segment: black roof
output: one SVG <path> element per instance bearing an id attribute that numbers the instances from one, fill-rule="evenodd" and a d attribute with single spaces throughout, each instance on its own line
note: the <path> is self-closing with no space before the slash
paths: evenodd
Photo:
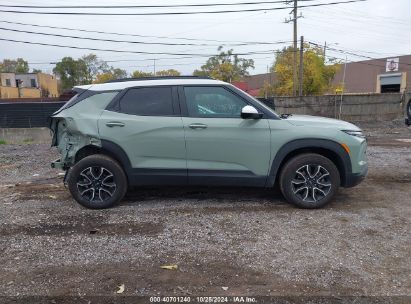
<path id="1" fill-rule="evenodd" d="M 211 79 L 210 77 L 198 76 L 152 76 L 148 77 L 130 78 L 125 78 L 112 80 L 105 82 L 108 83 L 122 82 L 133 81 L 137 81 L 152 80 L 171 79 Z"/>

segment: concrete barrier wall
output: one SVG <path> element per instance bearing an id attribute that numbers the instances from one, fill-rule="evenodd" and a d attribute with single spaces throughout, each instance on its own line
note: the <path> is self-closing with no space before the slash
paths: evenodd
<path id="1" fill-rule="evenodd" d="M 51 144 L 51 130 L 47 128 L 0 128 L 0 140 L 5 142 L 8 144 L 21 144 L 40 143 L 44 143 Z"/>
<path id="2" fill-rule="evenodd" d="M 391 120 L 404 117 L 404 95 L 397 93 L 390 94 L 370 94 L 344 95 L 341 99 L 341 95 L 310 96 L 298 97 L 274 97 L 275 111 L 280 114 L 301 114 L 321 116 L 335 118 L 339 118 L 349 121 Z M 341 117 L 340 115 L 341 108 Z"/>

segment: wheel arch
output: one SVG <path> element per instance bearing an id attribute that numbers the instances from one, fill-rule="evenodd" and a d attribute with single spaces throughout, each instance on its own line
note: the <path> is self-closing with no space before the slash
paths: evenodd
<path id="1" fill-rule="evenodd" d="M 410 120 L 411 118 L 411 96 L 406 105 L 406 114 Z"/>
<path id="2" fill-rule="evenodd" d="M 349 155 L 341 145 L 335 141 L 323 139 L 302 139 L 298 140 L 294 140 L 287 143 L 282 146 L 277 153 L 272 163 L 267 182 L 267 187 L 272 187 L 278 179 L 281 170 L 288 160 L 298 155 L 305 153 L 316 153 L 330 159 L 336 166 L 340 174 L 341 180 L 341 186 L 345 186 L 349 175 L 352 171 L 351 160 Z"/>
<path id="3" fill-rule="evenodd" d="M 76 163 L 85 157 L 96 154 L 102 154 L 110 157 L 117 161 L 123 169 L 129 181 L 131 177 L 131 163 L 127 155 L 123 149 L 118 145 L 110 141 L 105 140 L 101 140 L 101 147 L 94 145 L 89 145 L 85 146 L 78 150 L 75 156 L 75 163 Z"/>

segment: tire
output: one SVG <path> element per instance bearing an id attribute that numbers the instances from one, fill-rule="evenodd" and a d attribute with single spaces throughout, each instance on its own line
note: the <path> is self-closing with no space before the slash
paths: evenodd
<path id="1" fill-rule="evenodd" d="M 411 99 L 410 99 L 407 104 L 406 111 L 407 109 L 407 115 L 410 120 L 411 118 Z"/>
<path id="2" fill-rule="evenodd" d="M 82 159 L 71 168 L 69 172 L 67 181 L 69 190 L 75 200 L 83 206 L 92 209 L 102 209 L 111 207 L 120 201 L 126 193 L 127 189 L 127 178 L 121 166 L 114 160 L 107 156 L 98 154 L 85 157 Z"/>
<path id="3" fill-rule="evenodd" d="M 340 175 L 338 170 L 334 163 L 329 159 L 318 154 L 311 153 L 309 154 L 301 154 L 291 159 L 286 163 L 281 171 L 280 178 L 280 189 L 287 201 L 301 208 L 312 209 L 323 207 L 331 201 L 337 192 L 340 185 Z"/>

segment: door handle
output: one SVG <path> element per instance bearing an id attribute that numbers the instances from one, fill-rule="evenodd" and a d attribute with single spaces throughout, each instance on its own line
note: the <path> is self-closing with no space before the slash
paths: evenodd
<path id="1" fill-rule="evenodd" d="M 206 124 L 198 123 L 194 123 L 192 124 L 191 124 L 188 126 L 192 129 L 203 129 L 207 128 L 207 125 Z"/>
<path id="2" fill-rule="evenodd" d="M 111 127 L 117 127 L 115 126 L 120 127 L 124 127 L 125 125 L 124 123 L 120 122 L 108 122 L 107 121 L 106 126 Z"/>

